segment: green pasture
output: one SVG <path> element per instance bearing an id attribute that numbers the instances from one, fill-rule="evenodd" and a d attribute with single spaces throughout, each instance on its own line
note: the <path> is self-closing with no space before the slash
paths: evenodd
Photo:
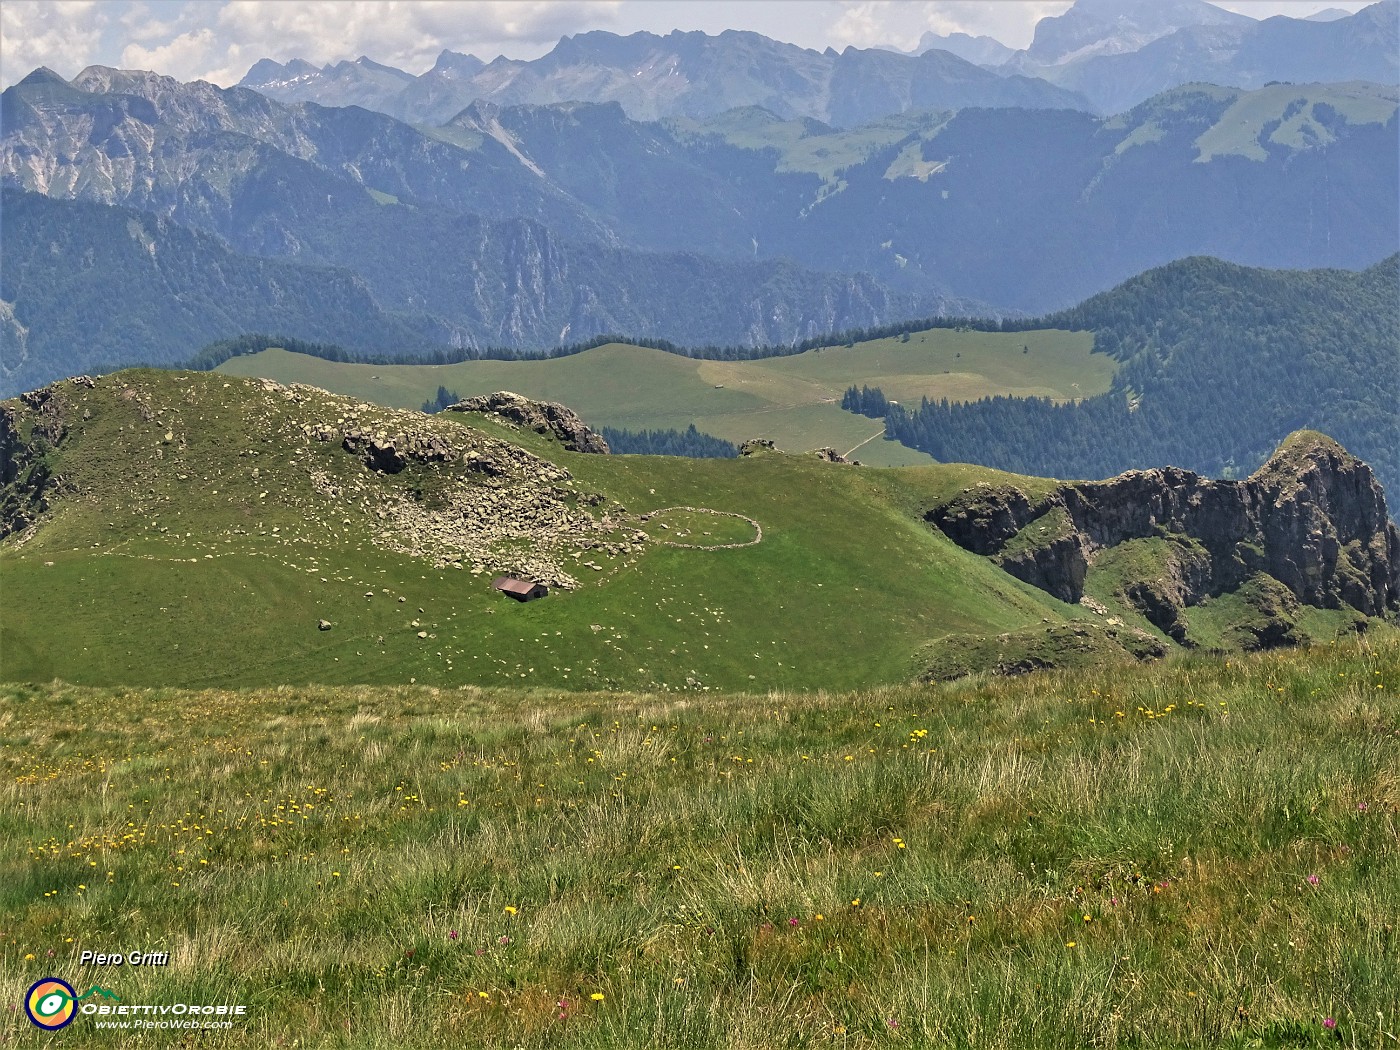
<path id="1" fill-rule="evenodd" d="M 1266 145 L 1270 143 L 1300 149 L 1327 143 L 1335 139 L 1324 118 L 1320 120 L 1315 107 L 1325 105 L 1350 124 L 1383 124 L 1395 114 L 1400 94 L 1394 86 L 1358 82 L 1322 85 L 1276 84 L 1240 95 L 1216 123 L 1195 141 L 1201 163 L 1222 155 L 1237 155 L 1260 161 L 1267 159 Z M 1269 130 L 1267 142 L 1260 142 L 1260 135 Z"/>
<path id="2" fill-rule="evenodd" d="M 594 427 L 683 430 L 693 422 L 700 430 L 736 442 L 766 437 L 788 451 L 801 451 L 829 446 L 874 465 L 893 466 L 932 462 L 925 454 L 882 439 L 882 422 L 842 411 L 840 397 L 852 385 L 879 386 L 890 399 L 917 404 L 920 398 L 970 400 L 999 394 L 1074 399 L 1104 392 L 1111 382 L 1115 364 L 1109 357 L 1092 353 L 1092 333 L 1050 330 L 1020 333 L 993 333 L 936 329 L 912 334 L 906 342 L 897 337 L 819 349 L 792 356 L 737 362 L 699 360 L 626 344 L 611 344 L 565 358 L 516 362 L 479 361 L 437 366 L 344 364 L 275 349 L 231 359 L 219 368 L 221 373 L 304 383 L 386 406 L 417 409 L 443 386 L 464 397 L 506 389 L 532 398 L 566 403 Z"/>
<path id="3" fill-rule="evenodd" d="M 679 118 L 670 122 L 683 135 L 698 138 L 718 136 L 730 145 L 749 150 L 776 150 L 779 158 L 776 170 L 780 172 L 808 172 L 822 177 L 825 191 L 830 192 L 842 186 L 841 173 L 861 163 L 873 154 L 917 133 L 921 139 L 932 139 L 952 117 L 952 111 L 918 111 L 891 115 L 852 129 L 835 129 L 807 119 L 783 120 L 762 108 L 750 106 L 734 109 L 702 121 Z"/>
<path id="4" fill-rule="evenodd" d="M 535 434 L 479 416 L 409 417 L 425 427 L 474 429 L 565 465 L 580 491 L 599 493 L 629 529 L 657 538 L 636 555 L 596 555 L 597 569 L 577 567 L 580 586 L 522 606 L 491 590 L 492 566 L 480 575 L 375 545 L 380 498 L 433 482 L 434 469 L 415 467 L 393 476 L 375 475 L 337 445 L 303 437 L 302 420 L 334 420 L 355 403 L 313 391 L 294 403 L 262 392 L 261 383 L 216 374 L 145 371 L 106 376 L 94 390 L 70 388 L 72 428 L 53 464 L 74 486 L 35 533 L 0 544 L 6 614 L 0 620 L 0 680 L 182 686 L 341 683 L 513 684 L 579 689 L 845 688 L 914 678 L 916 649 L 946 634 L 997 632 L 1084 615 L 954 545 L 921 518 L 932 494 L 1000 474 L 965 466 L 878 470 L 825 463 L 812 456 L 768 454 L 729 460 L 575 454 Z M 364 498 L 331 513 L 309 483 L 314 474 L 364 489 Z M 671 512 L 644 523 L 650 511 L 700 507 L 722 515 Z M 754 538 L 754 525 L 763 539 L 752 547 L 700 550 Z"/>

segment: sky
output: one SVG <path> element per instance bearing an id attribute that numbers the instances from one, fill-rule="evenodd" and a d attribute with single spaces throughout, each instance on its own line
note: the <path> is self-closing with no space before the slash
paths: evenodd
<path id="1" fill-rule="evenodd" d="M 487 61 L 499 55 L 530 60 L 549 51 L 561 36 L 597 29 L 623 34 L 646 31 L 746 29 L 809 48 L 880 47 L 909 51 L 926 30 L 990 35 L 1017 49 L 1030 43 L 1036 20 L 1068 10 L 1071 0 L 0 0 L 0 86 L 8 86 L 43 64 L 69 79 L 89 64 L 153 70 L 183 80 L 205 79 L 226 87 L 237 82 L 257 59 L 305 59 L 318 65 L 363 56 L 418 74 L 429 69 L 442 48 L 471 53 Z M 1214 0 L 1218 6 L 1260 18 L 1281 14 L 1301 18 L 1328 7 L 1359 11 L 1371 0 Z"/>

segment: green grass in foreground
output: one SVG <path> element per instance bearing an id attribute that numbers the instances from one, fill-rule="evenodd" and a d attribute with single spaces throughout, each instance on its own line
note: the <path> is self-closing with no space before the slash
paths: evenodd
<path id="1" fill-rule="evenodd" d="M 637 346 L 611 344 L 561 359 L 517 362 L 481 361 L 439 366 L 345 364 L 274 349 L 229 360 L 218 371 L 228 374 L 304 383 L 390 407 L 417 408 L 443 385 L 465 397 L 504 389 L 569 405 L 591 425 L 633 429 L 686 429 L 692 422 L 703 431 L 737 443 L 752 438 L 770 438 L 785 450 L 799 452 L 829 445 L 873 465 L 898 466 L 932 462 L 928 455 L 882 439 L 882 422 L 844 412 L 839 406 L 842 393 L 851 385 L 877 385 L 892 399 L 916 403 L 920 398 L 966 400 L 995 395 L 1046 396 L 1063 399 L 1091 396 L 1108 389 L 1116 364 L 1108 356 L 1092 354 L 1092 333 L 1057 331 L 997 333 L 938 329 L 912 334 L 908 342 L 893 338 L 815 350 L 794 356 L 735 362 L 695 360 Z"/>
<path id="2" fill-rule="evenodd" d="M 252 1007 L 241 1028 L 201 1035 L 199 1045 L 583 1047 L 1172 1047 L 1393 1046 L 1400 1031 L 1400 726 L 1400 649 L 1361 643 L 1224 661 L 1193 657 L 1128 672 L 1097 669 L 954 687 L 717 697 L 383 688 L 184 692 L 13 686 L 0 689 L 0 915 L 0 981 L 13 1003 L 44 974 L 110 987 L 128 1002 L 237 1001 Z M 169 950 L 168 969 L 80 970 L 81 950 Z M 0 1015 L 0 1037 L 17 1046 L 51 1043 L 13 1010 Z M 82 1017 L 61 1038 L 67 1045 L 124 1045 Z"/>

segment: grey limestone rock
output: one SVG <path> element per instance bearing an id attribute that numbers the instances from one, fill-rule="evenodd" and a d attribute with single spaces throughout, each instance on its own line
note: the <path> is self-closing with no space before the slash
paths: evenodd
<path id="1" fill-rule="evenodd" d="M 1348 607 L 1368 617 L 1400 612 L 1400 532 L 1389 518 L 1383 492 L 1369 467 L 1325 435 L 1304 431 L 1291 435 L 1256 473 L 1244 481 L 1213 480 L 1173 467 L 1127 473 L 1105 481 L 1068 483 L 1035 500 L 1013 485 L 976 485 L 930 510 L 925 517 L 964 549 L 992 558 L 1012 575 L 1072 603 L 1081 599 L 1087 570 L 1102 553 L 1129 541 L 1156 539 L 1167 543 L 1158 577 L 1127 581 L 1122 594 L 1166 634 L 1183 641 L 1181 609 L 1264 577 L 1279 583 L 1298 604 L 1333 609 Z M 1269 599 L 1282 616 L 1288 601 Z"/>
<path id="2" fill-rule="evenodd" d="M 560 441 L 566 450 L 583 453 L 609 454 L 610 450 L 605 440 L 589 428 L 577 414 L 565 406 L 557 403 L 534 401 L 509 391 L 499 391 L 495 393 L 468 398 L 448 407 L 446 411 L 490 413 L 531 429 L 540 434 L 550 434 Z"/>

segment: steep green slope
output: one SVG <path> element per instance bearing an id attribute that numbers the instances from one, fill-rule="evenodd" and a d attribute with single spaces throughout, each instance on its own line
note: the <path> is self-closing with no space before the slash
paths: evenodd
<path id="1" fill-rule="evenodd" d="M 893 442 L 881 441 L 882 423 L 843 413 L 838 407 L 841 394 L 852 383 L 882 386 L 889 397 L 917 403 L 921 397 L 966 400 L 995 395 L 1040 396 L 1059 400 L 1089 396 L 1107 390 L 1115 363 L 1106 355 L 1093 353 L 1089 333 L 1052 330 L 1006 333 L 934 329 L 899 337 L 872 340 L 753 361 L 706 361 L 624 344 L 611 344 L 568 357 L 538 361 L 474 361 L 442 366 L 355 365 L 274 350 L 230 359 L 218 369 L 223 373 L 305 383 L 391 407 L 416 408 L 444 386 L 464 397 L 506 389 L 537 399 L 566 402 L 592 425 L 634 429 L 684 429 L 689 425 L 736 443 L 753 438 L 770 438 L 782 449 L 800 451 L 829 446 L 871 464 L 890 466 L 931 462 L 927 456 Z"/>
<path id="2" fill-rule="evenodd" d="M 997 632 L 1082 614 L 956 547 L 920 520 L 929 490 L 969 483 L 968 469 L 872 471 L 777 454 L 720 462 L 569 454 L 534 434 L 482 419 L 387 410 L 317 391 L 213 374 L 137 372 L 54 386 L 36 408 L 12 403 L 23 441 L 5 466 L 12 500 L 3 507 L 12 526 L 37 515 L 41 524 L 4 540 L 5 615 L 0 623 L 0 678 L 103 683 L 468 682 L 611 688 L 822 687 L 909 679 L 917 646 L 945 634 Z M 489 579 L 501 571 L 521 571 L 561 585 L 544 601 L 519 606 L 490 590 Z M 382 431 L 417 449 L 398 474 L 368 470 L 371 436 Z M 641 517 L 670 507 L 701 507 L 725 515 L 709 537 L 694 518 Z M 763 530 L 757 545 L 717 550 L 695 549 L 753 535 L 744 518 Z M 467 468 L 433 460 L 440 453 L 454 461 L 471 451 Z"/>

